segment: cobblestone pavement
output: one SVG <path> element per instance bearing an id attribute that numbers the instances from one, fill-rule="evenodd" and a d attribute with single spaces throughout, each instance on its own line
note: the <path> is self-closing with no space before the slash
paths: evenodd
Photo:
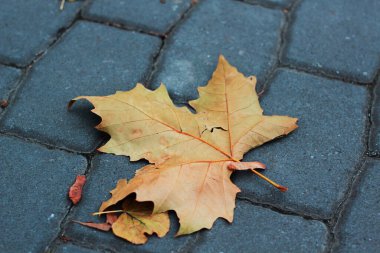
<path id="1" fill-rule="evenodd" d="M 165 5 L 158 0 L 100 0 L 66 3 L 64 10 L 59 10 L 59 1 L 47 0 L 33 1 L 13 0 L 0 2 L 0 100 L 7 100 L 9 105 L 0 109 L 0 228 L 0 252 L 171 252 L 379 252 L 380 244 L 380 121 L 380 0 L 201 0 L 197 1 L 167 0 Z M 299 129 L 288 137 L 269 143 L 247 154 L 244 160 L 261 160 L 270 168 L 265 174 L 289 187 L 288 193 L 281 193 L 253 175 L 244 172 L 235 174 L 232 179 L 243 191 L 238 196 L 234 222 L 232 226 L 223 220 L 217 220 L 213 229 L 174 239 L 179 224 L 172 212 L 172 230 L 163 240 L 153 236 L 146 245 L 134 246 L 114 236 L 77 225 L 71 221 L 97 219 L 88 215 L 99 207 L 119 178 L 130 178 L 145 162 L 130 163 L 128 158 L 99 153 L 95 150 L 108 137 L 93 128 L 100 119 L 91 113 L 89 103 L 81 102 L 69 113 L 66 108 L 67 102 L 78 95 L 104 95 L 133 88 L 136 82 L 142 82 L 149 88 L 155 88 L 161 81 L 166 84 L 174 101 L 180 105 L 197 97 L 196 86 L 207 84 L 220 53 L 246 75 L 256 74 L 258 78 L 258 91 L 262 92 L 261 103 L 267 114 L 281 114 L 299 117 Z M 72 206 L 67 197 L 67 190 L 79 173 L 88 176 L 83 199 L 77 206 Z"/>

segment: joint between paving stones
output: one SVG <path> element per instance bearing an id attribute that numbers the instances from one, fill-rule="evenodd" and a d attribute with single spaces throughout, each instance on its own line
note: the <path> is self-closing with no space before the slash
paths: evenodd
<path id="1" fill-rule="evenodd" d="M 368 87 L 369 93 L 370 98 L 369 99 L 368 111 L 367 112 L 368 130 L 367 128 L 368 134 L 366 144 L 366 155 L 369 157 L 380 157 L 380 152 L 376 150 L 371 150 L 370 145 L 371 132 L 372 127 L 374 127 L 373 124 L 372 115 L 375 102 L 374 100 L 375 94 L 375 86 L 372 86 Z"/>
<path id="2" fill-rule="evenodd" d="M 288 215 L 297 216 L 304 218 L 306 220 L 314 220 L 322 222 L 326 222 L 329 220 L 315 215 L 297 211 L 282 207 L 282 206 L 275 205 L 272 203 L 263 202 L 258 200 L 250 194 L 248 193 L 239 193 L 238 197 L 237 195 L 237 200 L 249 202 L 251 204 L 255 206 L 259 206 L 264 208 L 269 209 L 280 214 Z"/>
<path id="3" fill-rule="evenodd" d="M 368 149 L 368 143 L 370 132 L 370 128 L 371 126 L 369 113 L 372 107 L 372 97 L 371 86 L 368 86 L 367 91 L 368 91 L 367 100 L 367 107 L 365 111 L 367 119 L 366 120 L 364 133 L 362 138 L 364 143 L 364 147 L 365 149 L 362 155 L 362 157 L 357 164 L 354 169 L 350 180 L 348 183 L 347 188 L 337 207 L 334 212 L 333 216 L 329 221 L 329 227 L 328 225 L 330 235 L 326 249 L 326 252 L 332 252 L 336 246 L 339 242 L 339 239 L 337 235 L 339 227 L 337 226 L 339 221 L 346 209 L 347 205 L 352 199 L 353 193 L 358 183 L 361 179 L 365 166 L 365 162 L 367 157 Z"/>
<path id="4" fill-rule="evenodd" d="M 162 56 L 163 52 L 167 46 L 167 40 L 171 38 L 172 35 L 175 31 L 186 19 L 190 17 L 191 13 L 199 3 L 197 2 L 199 1 L 192 1 L 189 7 L 183 12 L 178 20 L 174 23 L 172 25 L 167 31 L 167 32 L 163 34 L 162 41 L 162 43 L 157 53 L 153 58 L 153 62 L 151 66 L 150 73 L 148 73 L 147 77 L 144 83 L 144 86 L 149 89 L 153 88 L 152 87 L 152 81 L 156 72 L 158 71 L 160 63 L 160 59 Z"/>
<path id="5" fill-rule="evenodd" d="M 286 39 L 286 35 L 288 31 L 291 22 L 290 21 L 297 6 L 300 0 L 296 0 L 292 2 L 292 4 L 287 8 L 283 8 L 282 12 L 283 16 L 283 22 L 280 29 L 279 34 L 278 42 L 276 52 L 276 61 L 275 63 L 269 71 L 267 75 L 264 77 L 263 84 L 258 92 L 259 97 L 260 97 L 264 94 L 268 87 L 270 82 L 272 81 L 275 76 L 275 74 L 278 69 L 280 65 L 280 60 L 283 53 L 285 43 Z M 237 1 L 244 2 L 244 0 L 243 1 L 239 0 Z"/>
<path id="6" fill-rule="evenodd" d="M 61 147 L 50 144 L 46 142 L 41 141 L 41 140 L 22 135 L 19 133 L 18 133 L 7 131 L 0 130 L 0 135 L 12 137 L 22 140 L 25 142 L 39 145 L 47 149 L 52 150 L 57 150 L 62 151 L 73 154 L 78 155 L 86 156 L 88 155 L 92 155 L 95 151 L 96 153 L 96 149 L 93 151 L 89 153 L 83 152 L 79 152 L 75 150 L 69 149 L 65 147 Z"/>
<path id="7" fill-rule="evenodd" d="M 236 1 L 245 3 L 251 5 L 260 6 L 269 9 L 286 9 L 285 7 L 280 4 L 258 0 L 253 0 L 249 1 L 243 0 L 234 0 Z"/>
<path id="8" fill-rule="evenodd" d="M 3 61 L 0 59 L 0 65 L 7 66 L 5 67 L 10 67 L 19 69 L 23 69 L 26 67 L 23 67 L 11 62 L 7 62 Z"/>
<path id="9" fill-rule="evenodd" d="M 364 82 L 357 79 L 353 77 L 348 75 L 334 74 L 335 71 L 320 68 L 316 68 L 311 66 L 307 66 L 307 64 L 303 64 L 285 63 L 281 61 L 280 62 L 279 67 L 281 68 L 294 70 L 300 72 L 322 77 L 328 79 L 332 80 L 336 80 L 357 85 L 372 85 L 374 82 L 374 78 L 372 81 L 368 82 Z"/>
<path id="10" fill-rule="evenodd" d="M 59 225 L 59 231 L 54 239 L 47 245 L 46 250 L 47 251 L 51 249 L 54 249 L 59 243 L 61 239 L 60 238 L 64 235 L 66 224 L 71 221 L 68 221 L 68 220 L 71 210 L 75 208 L 75 206 L 72 202 L 67 210 L 66 208 L 66 212 L 61 221 Z M 87 163 L 87 165 L 84 173 L 82 174 L 86 176 L 86 179 L 90 173 L 93 166 L 92 167 L 92 162 L 95 155 L 89 154 L 85 156 Z"/>
<path id="11" fill-rule="evenodd" d="M 162 38 L 165 35 L 160 33 L 152 31 L 144 30 L 146 29 L 137 26 L 128 24 L 124 24 L 117 22 L 98 17 L 80 16 L 79 20 L 87 21 L 88 22 L 100 24 L 119 29 L 130 32 L 134 32 L 139 33 L 146 35 Z"/>
<path id="12" fill-rule="evenodd" d="M 7 98 L 8 106 L 1 111 L 0 112 L 0 124 L 1 126 L 1 121 L 6 112 L 9 107 L 11 107 L 14 100 L 14 98 L 18 92 L 19 88 L 25 80 L 29 71 L 29 69 L 24 69 L 26 68 L 22 69 L 21 70 L 21 74 L 13 84 L 11 84 L 11 89 L 9 93 Z"/>
<path id="13" fill-rule="evenodd" d="M 362 159 L 359 168 L 355 172 L 350 181 L 348 187 L 348 189 L 343 197 L 341 202 L 338 207 L 333 217 L 330 222 L 331 229 L 330 233 L 332 235 L 328 243 L 328 246 L 326 252 L 333 252 L 338 247 L 340 242 L 339 233 L 340 233 L 339 228 L 339 224 L 341 219 L 347 208 L 354 198 L 353 194 L 359 185 L 363 175 L 365 171 L 365 159 Z"/>
<path id="14" fill-rule="evenodd" d="M 51 48 L 57 43 L 58 43 L 63 36 L 72 28 L 81 15 L 82 8 L 84 8 L 87 2 L 85 2 L 78 11 L 75 16 L 68 25 L 60 28 L 52 40 L 45 49 L 37 53 L 33 59 L 25 66 L 18 65 L 15 63 L 5 63 L 1 62 L 0 64 L 17 68 L 22 70 L 21 76 L 18 81 L 16 85 L 12 89 L 9 96 L 8 101 L 11 106 L 16 99 L 18 94 L 25 82 L 34 64 L 40 60 L 47 52 Z M 8 111 L 6 107 L 4 110 L 0 112 L 0 124 L 3 117 Z M 31 140 L 31 138 L 25 138 L 23 139 Z M 42 143 L 44 142 L 38 141 L 36 143 Z M 0 133 L 4 134 L 6 132 L 0 132 Z M 48 147 L 52 145 L 47 144 Z M 15 136 L 17 134 L 12 134 Z M 57 148 L 60 149 L 62 148 Z"/>
<path id="15" fill-rule="evenodd" d="M 328 247 L 329 243 L 332 239 L 334 236 L 332 232 L 331 220 L 329 219 L 325 219 L 309 214 L 301 213 L 296 211 L 285 209 L 281 207 L 273 205 L 274 204 L 263 203 L 256 200 L 254 200 L 250 197 L 239 194 L 241 195 L 237 197 L 238 200 L 245 201 L 251 204 L 252 205 L 262 207 L 278 213 L 284 215 L 288 215 L 300 217 L 304 219 L 309 221 L 311 220 L 320 222 L 324 224 L 326 228 L 327 232 L 326 245 L 325 252 L 328 252 Z"/>
<path id="16" fill-rule="evenodd" d="M 0 59 L 0 64 L 6 66 L 12 67 L 20 69 L 29 69 L 40 59 L 45 55 L 47 51 L 57 43 L 74 25 L 81 18 L 83 10 L 87 7 L 91 0 L 85 0 L 79 9 L 78 9 L 76 14 L 72 20 L 62 27 L 58 29 L 56 33 L 53 37 L 50 43 L 44 49 L 37 53 L 35 55 L 28 64 L 23 65 L 8 61 L 3 61 L 5 60 Z"/>
<path id="17" fill-rule="evenodd" d="M 370 131 L 379 126 L 375 126 L 373 121 L 372 118 L 374 113 L 375 101 L 375 90 L 376 86 L 380 85 L 380 67 L 377 72 L 377 74 L 374 80 L 374 85 L 370 87 L 369 87 L 371 99 L 370 103 L 370 107 L 368 111 L 369 131 L 369 133 L 367 141 L 367 156 L 373 158 L 380 158 L 380 150 L 371 150 L 370 145 L 370 138 L 372 138 L 373 133 Z"/>
<path id="18" fill-rule="evenodd" d="M 332 230 L 331 221 L 330 219 L 325 219 L 309 214 L 302 213 L 290 210 L 284 209 L 281 207 L 266 203 L 262 203 L 256 200 L 254 200 L 250 197 L 245 196 L 240 194 L 241 195 L 237 197 L 238 200 L 245 201 L 251 204 L 252 205 L 257 206 L 271 210 L 280 214 L 300 217 L 304 219 L 309 221 L 311 220 L 320 222 L 324 224 L 326 228 L 327 232 L 326 245 L 325 252 L 328 252 L 328 242 L 332 240 L 333 236 Z"/>
<path id="19" fill-rule="evenodd" d="M 44 56 L 48 50 L 52 47 L 66 34 L 68 30 L 70 30 L 79 18 L 81 15 L 82 8 L 83 8 L 85 4 L 83 4 L 79 9 L 76 14 L 75 16 L 69 23 L 62 27 L 58 29 L 56 33 L 53 37 L 50 43 L 42 50 L 36 53 L 34 57 L 32 58 L 30 62 L 24 65 L 6 61 L 0 59 L 1 64 L 6 65 L 17 68 L 22 68 L 20 69 L 26 68 L 30 68 Z"/>
<path id="20" fill-rule="evenodd" d="M 149 88 L 151 80 L 151 79 L 157 68 L 157 63 L 159 58 L 162 53 L 165 43 L 165 39 L 166 38 L 162 37 L 160 46 L 156 53 L 153 56 L 151 62 L 150 67 L 145 75 L 144 79 L 142 82 L 145 88 Z"/>
<path id="21" fill-rule="evenodd" d="M 371 121 L 370 113 L 372 109 L 373 99 L 373 86 L 368 85 L 367 88 L 368 95 L 367 96 L 367 107 L 365 111 L 367 119 L 366 120 L 364 133 L 362 138 L 364 143 L 364 147 L 365 149 L 362 155 L 362 158 L 360 159 L 353 172 L 350 180 L 347 186 L 347 188 L 343 196 L 334 213 L 333 217 L 329 220 L 328 224 L 329 232 L 329 238 L 328 243 L 326 248 L 326 252 L 333 252 L 335 248 L 339 245 L 339 221 L 346 210 L 346 208 L 353 199 L 353 193 L 360 181 L 362 177 L 365 167 L 366 158 L 368 157 L 368 145 L 370 135 Z"/>
<path id="22" fill-rule="evenodd" d="M 289 7 L 289 8 L 283 10 L 283 12 L 285 16 L 285 23 L 282 29 L 281 28 L 280 41 L 280 45 L 277 54 L 278 61 L 278 65 L 280 65 L 284 52 L 286 48 L 286 44 L 289 38 L 289 34 L 290 28 L 292 25 L 294 21 L 295 17 L 295 12 L 301 1 L 302 0 L 296 0 L 292 2 L 292 3 Z"/>

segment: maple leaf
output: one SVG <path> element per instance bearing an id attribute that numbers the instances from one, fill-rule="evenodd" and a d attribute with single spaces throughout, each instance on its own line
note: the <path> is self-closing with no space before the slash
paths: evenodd
<path id="1" fill-rule="evenodd" d="M 115 189 L 111 198 L 102 204 L 99 211 L 101 212 L 118 203 L 131 194 L 136 194 L 136 200 L 140 202 L 150 201 L 154 203 L 153 214 L 174 210 L 180 220 L 180 228 L 177 235 L 188 234 L 204 228 L 211 228 L 215 220 L 220 216 L 232 223 L 236 194 L 241 190 L 229 180 L 233 170 L 251 170 L 281 190 L 287 189 L 270 180 L 254 169 L 266 167 L 258 162 L 240 162 L 245 152 L 266 142 L 287 134 L 297 128 L 297 119 L 286 116 L 264 116 L 255 89 L 256 77 L 245 77 L 229 64 L 224 57 L 220 56 L 217 68 L 207 86 L 199 87 L 199 98 L 190 102 L 197 114 L 191 113 L 186 107 L 176 107 L 171 100 L 164 85 L 153 91 L 146 89 L 140 84 L 130 91 L 120 92 L 107 96 L 81 96 L 70 101 L 69 108 L 77 99 L 86 99 L 94 105 L 93 112 L 101 117 L 102 121 L 96 128 L 109 134 L 112 138 L 98 150 L 103 152 L 130 156 L 131 160 L 147 159 L 151 164 L 140 169 L 129 183 Z"/>

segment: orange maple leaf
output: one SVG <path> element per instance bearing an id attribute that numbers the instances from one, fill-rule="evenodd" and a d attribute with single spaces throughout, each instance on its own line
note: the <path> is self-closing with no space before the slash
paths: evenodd
<path id="1" fill-rule="evenodd" d="M 245 77 L 226 61 L 224 57 L 220 56 L 218 65 L 211 79 L 206 86 L 198 88 L 200 97 L 189 104 L 196 110 L 196 114 L 191 113 L 186 107 L 176 107 L 171 100 L 164 85 L 153 91 L 146 89 L 140 84 L 130 91 L 120 92 L 107 96 L 82 96 L 71 100 L 69 107 L 78 99 L 86 99 L 94 105 L 93 112 L 101 117 L 102 121 L 96 128 L 109 134 L 112 138 L 98 150 L 103 152 L 130 156 L 131 160 L 147 159 L 151 164 L 140 169 L 131 181 L 114 190 L 111 199 L 103 203 L 99 211 L 101 212 L 123 200 L 130 194 L 135 193 L 138 202 L 150 201 L 154 203 L 153 213 L 161 213 L 171 210 L 175 211 L 180 221 L 180 228 L 177 235 L 188 234 L 204 228 L 211 228 L 215 220 L 220 216 L 232 223 L 236 194 L 241 190 L 229 180 L 233 170 L 250 170 L 285 192 L 285 187 L 278 185 L 255 170 L 259 168 L 264 169 L 264 165 L 258 162 L 239 162 L 247 151 L 264 143 L 287 134 L 297 128 L 297 119 L 286 116 L 264 116 L 255 89 L 256 77 Z"/>

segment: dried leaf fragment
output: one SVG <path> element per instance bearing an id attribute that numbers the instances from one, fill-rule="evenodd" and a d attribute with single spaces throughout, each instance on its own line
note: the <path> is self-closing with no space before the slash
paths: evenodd
<path id="1" fill-rule="evenodd" d="M 0 107 L 4 109 L 4 108 L 8 107 L 9 104 L 7 100 L 0 100 Z"/>
<path id="2" fill-rule="evenodd" d="M 80 201 L 82 194 L 82 190 L 84 185 L 86 181 L 86 179 L 85 175 L 78 175 L 73 185 L 70 187 L 69 192 L 69 197 L 74 205 L 75 205 Z"/>
<path id="3" fill-rule="evenodd" d="M 159 237 L 165 236 L 169 230 L 170 226 L 170 222 L 169 217 L 167 212 L 159 213 L 152 213 L 152 206 L 146 202 L 140 203 L 134 200 L 126 199 L 123 203 L 123 209 L 125 212 L 120 215 L 116 222 L 113 223 L 112 227 L 113 233 L 117 236 L 127 240 L 135 244 L 144 244 L 148 239 L 146 235 L 152 235 L 154 232 Z"/>
<path id="4" fill-rule="evenodd" d="M 108 231 L 110 230 L 112 226 L 108 223 L 101 223 L 87 222 L 73 221 L 75 222 L 84 226 L 85 226 L 97 229 L 103 231 Z"/>

